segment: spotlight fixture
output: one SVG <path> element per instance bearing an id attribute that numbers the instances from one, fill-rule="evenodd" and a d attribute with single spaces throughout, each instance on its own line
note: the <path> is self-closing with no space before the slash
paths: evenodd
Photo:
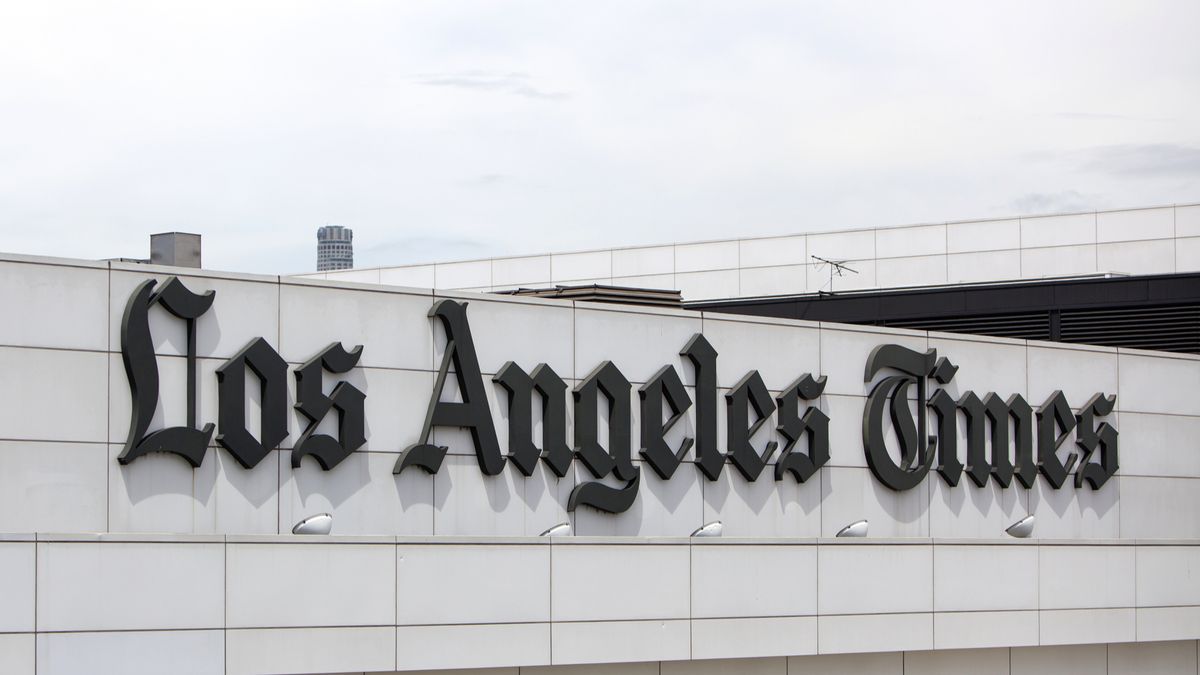
<path id="1" fill-rule="evenodd" d="M 1004 531 L 1009 535 L 1016 538 L 1027 538 L 1032 534 L 1035 523 L 1035 517 L 1032 515 L 1028 515 L 1010 526 Z"/>
<path id="2" fill-rule="evenodd" d="M 331 533 L 333 519 L 331 514 L 327 513 L 322 513 L 305 518 L 297 523 L 292 529 L 292 533 L 298 535 L 327 535 Z"/>
<path id="3" fill-rule="evenodd" d="M 569 522 L 563 522 L 549 528 L 541 533 L 539 536 L 549 537 L 562 536 L 568 536 L 572 534 L 571 526 Z"/>
<path id="4" fill-rule="evenodd" d="M 866 537 L 868 533 L 868 521 L 864 519 L 851 523 L 840 530 L 835 536 L 840 538 L 843 537 Z"/>
<path id="5" fill-rule="evenodd" d="M 721 521 L 714 521 L 704 525 L 693 532 L 690 536 L 693 537 L 721 537 L 723 530 L 723 525 Z"/>

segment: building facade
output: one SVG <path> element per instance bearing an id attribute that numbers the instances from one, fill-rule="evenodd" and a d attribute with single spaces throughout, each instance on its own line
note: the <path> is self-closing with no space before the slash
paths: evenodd
<path id="1" fill-rule="evenodd" d="M 667 309 L 414 289 L 343 281 L 220 273 L 118 263 L 2 256 L 0 302 L 17 321 L 0 323 L 0 369 L 6 378 L 0 428 L 0 673 L 337 673 L 458 671 L 476 673 L 931 673 L 1196 672 L 1200 617 L 1200 356 Z M 323 512 L 333 517 L 330 535 L 291 535 L 296 523 Z M 1010 538 L 1005 530 L 1030 514 L 1036 519 L 1031 538 Z M 846 525 L 867 520 L 866 538 L 835 538 Z M 721 537 L 693 536 L 718 522 Z"/>
<path id="2" fill-rule="evenodd" d="M 353 267 L 353 233 L 352 229 L 340 226 L 324 226 L 318 228 L 317 237 L 318 244 L 317 255 L 317 271 L 324 271 L 345 270 Z"/>

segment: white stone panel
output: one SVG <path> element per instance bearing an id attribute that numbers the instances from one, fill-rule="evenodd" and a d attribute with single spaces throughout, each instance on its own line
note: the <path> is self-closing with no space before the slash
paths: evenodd
<path id="1" fill-rule="evenodd" d="M 613 251 L 604 250 L 574 253 L 555 254 L 551 255 L 551 281 L 556 282 L 583 279 L 608 278 L 613 277 Z"/>
<path id="2" fill-rule="evenodd" d="M 9 316 L 20 319 L 5 321 L 0 328 L 0 345 L 47 347 L 103 351 L 109 348 L 108 270 L 102 267 L 74 267 L 31 264 L 0 261 L 0 304 Z"/>
<path id="3" fill-rule="evenodd" d="M 1108 675 L 1173 675 L 1179 673 L 1195 673 L 1197 669 L 1197 645 L 1195 639 L 1186 641 L 1121 644 L 1110 644 L 1108 651 Z"/>
<path id="4" fill-rule="evenodd" d="M 1 542 L 0 547 L 0 597 L 4 597 L 4 602 L 0 604 L 0 632 L 30 632 L 34 630 L 35 603 L 35 544 L 31 542 Z"/>
<path id="5" fill-rule="evenodd" d="M 639 276 L 670 273 L 675 273 L 675 251 L 673 246 L 657 246 L 636 248 L 614 249 L 611 254 L 611 277 Z"/>
<path id="6" fill-rule="evenodd" d="M 195 322 L 197 353 L 203 356 L 224 359 L 231 357 L 257 337 L 262 337 L 278 349 L 279 339 L 278 313 L 280 288 L 275 277 L 262 277 L 263 282 L 200 276 L 179 275 L 180 279 L 189 291 L 200 294 L 210 290 L 215 292 L 213 306 Z M 123 271 L 115 268 L 111 275 L 109 293 L 109 338 L 112 351 L 119 351 L 122 315 L 129 300 L 138 285 L 149 279 L 157 279 L 156 291 L 170 275 Z M 160 303 L 150 308 L 150 327 L 156 353 L 166 355 L 186 355 L 186 333 L 185 322 L 171 315 Z"/>
<path id="7" fill-rule="evenodd" d="M 1010 650 L 1012 673 L 1023 675 L 1090 675 L 1107 672 L 1107 645 L 1072 645 L 1014 648 Z"/>
<path id="8" fill-rule="evenodd" d="M 1096 213 L 1097 239 L 1099 243 L 1157 239 L 1172 239 L 1175 235 L 1175 207 L 1165 207 L 1163 208 L 1134 209 Z"/>
<path id="9" fill-rule="evenodd" d="M 397 553 L 397 623 L 401 625 L 518 623 L 547 622 L 550 617 L 550 546 L 546 543 L 526 545 L 399 545 Z M 438 580 L 454 580 L 449 585 Z"/>
<path id="10" fill-rule="evenodd" d="M 650 275 L 619 277 L 614 278 L 610 281 L 612 285 L 621 287 L 672 291 L 678 290 L 675 283 L 675 276 L 672 274 L 663 274 L 659 275 Z"/>
<path id="11" fill-rule="evenodd" d="M 946 282 L 951 284 L 1018 279 L 1022 277 L 1021 268 L 1021 255 L 1019 250 L 1011 250 L 955 254 L 947 256 Z"/>
<path id="12" fill-rule="evenodd" d="M 57 350 L 0 347 L 0 369 L 9 385 L 0 389 L 0 429 L 5 439 L 103 442 L 107 435 L 107 416 L 103 403 L 108 388 L 107 357 L 104 353 Z M 71 386 L 62 386 L 68 379 Z"/>
<path id="13" fill-rule="evenodd" d="M 1175 236 L 1180 238 L 1185 237 L 1196 237 L 1200 236 L 1200 204 L 1194 204 L 1192 205 L 1183 205 L 1175 207 Z"/>
<path id="14" fill-rule="evenodd" d="M 574 310 L 570 304 L 561 302 L 473 299 L 467 302 L 467 316 L 470 323 L 471 333 L 482 373 L 489 375 L 496 373 L 508 361 L 514 361 L 527 372 L 531 372 L 538 363 L 547 363 L 562 379 L 572 379 L 574 374 L 573 331 Z M 439 324 L 434 331 L 434 369 L 440 368 L 447 337 Z"/>
<path id="15" fill-rule="evenodd" d="M 1190 605 L 1200 605 L 1200 546 L 1139 546 L 1136 550 L 1136 596 L 1138 605 L 1152 607 Z"/>
<path id="16" fill-rule="evenodd" d="M 1021 245 L 1020 221 L 1016 219 L 1009 220 L 991 220 L 947 223 L 947 252 L 952 253 L 966 253 L 1012 249 L 1019 249 Z"/>
<path id="17" fill-rule="evenodd" d="M 739 242 L 735 240 L 690 244 L 683 244 L 675 246 L 675 273 L 736 269 L 739 265 Z"/>
<path id="18" fill-rule="evenodd" d="M 719 521 L 723 522 L 724 536 L 737 537 L 821 537 L 821 508 L 823 471 L 819 471 L 803 484 L 799 483 L 788 473 L 781 482 L 773 480 L 774 465 L 767 467 L 757 481 L 748 481 L 732 466 L 727 466 L 717 481 L 703 481 L 704 523 Z M 807 450 L 805 444 L 799 451 Z"/>
<path id="19" fill-rule="evenodd" d="M 868 260 L 876 257 L 875 230 L 859 230 L 852 231 L 816 234 L 807 235 L 807 249 L 809 255 L 832 260 Z"/>
<path id="20" fill-rule="evenodd" d="M 334 342 L 340 342 L 347 351 L 362 344 L 363 351 L 358 365 L 362 367 L 399 368 L 431 370 L 436 367 L 432 360 L 432 320 L 427 316 L 433 301 L 431 296 L 391 291 L 368 291 L 285 284 L 280 287 L 280 340 L 276 348 L 290 364 L 306 362 Z"/>
<path id="21" fill-rule="evenodd" d="M 1006 529 L 1029 513 L 1029 494 L 1016 480 L 1008 488 L 1003 488 L 993 481 L 989 481 L 985 487 L 979 488 L 964 474 L 957 487 L 950 487 L 933 468 L 927 479 L 931 493 L 929 516 L 930 536 L 937 538 L 1002 538 Z M 960 439 L 960 460 L 965 461 L 965 447 Z"/>
<path id="22" fill-rule="evenodd" d="M 867 469 L 826 467 L 821 472 L 821 503 L 822 537 L 832 537 L 845 526 L 862 519 L 868 520 L 870 535 L 874 537 L 929 537 L 929 478 L 913 489 L 901 492 L 891 490 L 874 478 Z"/>
<path id="23" fill-rule="evenodd" d="M 262 673 L 271 673 L 279 675 L 352 670 L 361 671 L 385 671 L 395 669 L 396 655 L 396 633 L 393 627 L 252 629 L 232 630 L 226 632 L 226 674 L 231 675 L 256 675 Z"/>
<path id="24" fill-rule="evenodd" d="M 807 273 L 808 265 L 794 265 L 752 268 L 742 268 L 739 272 L 739 292 L 741 297 L 748 297 L 799 294 L 807 291 Z"/>
<path id="25" fill-rule="evenodd" d="M 435 282 L 434 287 L 438 289 L 462 289 L 478 287 L 490 287 L 492 283 L 492 260 L 478 260 L 476 261 L 441 263 L 435 264 Z"/>
<path id="26" fill-rule="evenodd" d="M 460 668 L 493 668 L 499 666 L 522 666 L 545 665 L 550 663 L 551 630 L 549 624 L 494 624 L 490 625 L 405 626 L 396 627 L 396 667 L 402 670 Z"/>
<path id="27" fill-rule="evenodd" d="M 587 664 L 532 667 L 522 668 L 523 675 L 659 675 L 660 662 L 654 661 L 635 663 Z M 511 673 L 500 671 L 487 670 L 470 672 L 456 671 L 449 673 L 445 671 L 427 672 L 421 675 L 519 675 L 515 671 Z"/>
<path id="28" fill-rule="evenodd" d="M 498 476 L 487 476 L 483 474 L 476 458 L 471 456 L 447 456 L 439 472 L 432 477 L 434 502 L 434 533 L 440 535 L 470 535 L 535 536 L 555 525 L 568 520 L 566 505 L 575 482 L 571 475 L 560 479 L 543 463 L 532 476 L 526 477 L 513 466 L 506 466 Z M 421 469 L 407 469 L 404 474 L 427 477 Z"/>
<path id="29" fill-rule="evenodd" d="M 689 549 L 682 545 L 611 545 L 570 543 L 554 546 L 552 551 L 551 586 L 552 617 L 555 622 L 655 619 L 686 619 L 689 615 Z M 593 583 L 597 579 L 604 579 L 604 583 Z"/>
<path id="30" fill-rule="evenodd" d="M 966 672 L 976 675 L 1009 675 L 1009 655 L 1007 649 L 972 649 L 970 650 L 950 650 L 905 652 L 904 663 L 906 672 L 920 673 L 924 675 L 955 675 Z"/>
<path id="31" fill-rule="evenodd" d="M 395 547 L 390 545 L 361 544 L 285 543 L 253 544 L 230 543 L 226 547 L 226 625 L 231 628 L 260 627 L 352 626 L 395 625 L 396 599 Z"/>
<path id="32" fill-rule="evenodd" d="M 609 514 L 587 507 L 578 508 L 573 514 L 574 534 L 586 536 L 687 536 L 703 524 L 704 511 L 700 473 L 689 462 L 680 466 L 670 480 L 663 480 L 645 462 L 635 461 L 634 465 L 640 470 L 640 485 L 637 498 L 628 510 L 619 514 Z M 581 462 L 575 462 L 575 479 L 577 483 L 596 480 Z M 604 481 L 614 487 L 623 484 L 611 477 Z"/>
<path id="33" fill-rule="evenodd" d="M 108 463 L 107 446 L 103 444 L 26 442 L 22 441 L 1 441 L 0 446 L 0 532 L 97 532 L 106 530 Z"/>
<path id="34" fill-rule="evenodd" d="M 1200 520 L 1193 516 L 1200 508 L 1200 483 L 1190 478 L 1129 477 L 1120 477 L 1123 500 L 1120 511 L 1120 535 L 1126 538 L 1159 539 L 1200 538 Z"/>
<path id="35" fill-rule="evenodd" d="M 274 534 L 278 532 L 279 496 L 279 463 L 286 452 L 272 451 L 252 470 L 244 469 L 225 449 L 209 448 L 201 466 L 193 472 L 193 524 L 191 532 L 202 534 Z"/>
<path id="36" fill-rule="evenodd" d="M 1200 453 L 1183 450 L 1200 438 L 1200 417 L 1121 412 L 1119 416 L 1120 444 L 1120 473 L 1123 477 L 1136 476 L 1156 476 L 1200 478 Z"/>
<path id="37" fill-rule="evenodd" d="M 1097 247 L 1097 267 L 1099 271 L 1136 275 L 1153 274 L 1165 274 L 1175 272 L 1175 246 L 1173 240 L 1166 240 L 1126 242 L 1102 244 Z"/>
<path id="38" fill-rule="evenodd" d="M 550 284 L 551 276 L 551 257 L 547 255 L 539 256 L 516 257 L 510 258 L 497 258 L 492 260 L 492 279 L 491 284 L 495 286 L 516 285 L 534 285 L 541 286 Z"/>
<path id="39" fill-rule="evenodd" d="M 1123 411 L 1200 416 L 1200 397 L 1185 394 L 1194 390 L 1200 379 L 1200 357 L 1162 357 L 1124 351 L 1119 355 L 1120 383 L 1118 408 Z"/>
<path id="40" fill-rule="evenodd" d="M 23 634 L 0 634 L 0 672 L 12 675 L 34 675 L 36 658 L 35 637 L 31 632 Z"/>
<path id="41" fill-rule="evenodd" d="M 1034 610 L 1020 611 L 989 611 L 939 612 L 934 614 L 934 649 L 973 649 L 1027 645 L 1035 645 L 1039 642 L 1038 625 L 1038 613 Z"/>
<path id="42" fill-rule="evenodd" d="M 957 399 L 968 390 L 975 391 L 981 399 L 987 392 L 996 392 L 1004 401 L 1015 393 L 1027 398 L 1027 358 L 1025 342 L 995 338 L 982 338 L 971 339 L 944 333 L 930 333 L 928 348 L 936 349 L 938 357 L 946 357 L 959 368 L 953 380 L 947 385 L 941 386 Z"/>
<path id="43" fill-rule="evenodd" d="M 37 636 L 37 671 L 39 675 L 76 675 L 80 673 L 108 673 L 126 675 L 225 675 L 225 633 L 219 630 L 187 631 L 133 632 L 43 633 Z"/>
<path id="44" fill-rule="evenodd" d="M 729 388 L 754 369 L 759 371 L 767 388 L 773 392 L 781 391 L 807 373 L 820 377 L 820 331 L 816 323 L 801 325 L 784 325 L 728 320 L 726 316 L 704 313 L 704 334 L 717 352 L 717 378 L 719 387 Z"/>
<path id="45" fill-rule="evenodd" d="M 1134 607 L 1135 601 L 1134 547 L 1121 545 L 1101 546 L 1056 546 L 1043 544 L 1039 549 L 1039 600 L 1041 609 L 1119 608 Z"/>
<path id="46" fill-rule="evenodd" d="M 416 265 L 399 267 L 381 268 L 379 282 L 384 285 L 423 289 L 432 289 L 435 285 L 435 265 Z"/>
<path id="47" fill-rule="evenodd" d="M 380 279 L 380 274 L 381 270 L 377 268 L 369 269 L 354 269 L 326 272 L 325 279 L 356 283 L 371 284 L 378 284 Z"/>
<path id="48" fill-rule="evenodd" d="M 753 664 L 771 663 L 764 657 L 785 657 L 791 655 L 815 654 L 817 650 L 817 617 L 762 617 L 756 618 L 724 619 L 697 619 L 692 621 L 692 659 L 717 659 L 754 658 Z M 784 660 L 780 658 L 778 662 L 778 672 L 783 672 Z M 743 672 L 766 672 L 769 668 L 758 668 Z M 703 672 L 722 672 L 726 671 L 708 670 Z"/>
<path id="49" fill-rule="evenodd" d="M 807 253 L 806 237 L 802 235 L 793 236 L 743 239 L 739 242 L 739 259 L 741 268 L 768 267 L 791 265 L 800 265 L 810 262 Z"/>
<path id="50" fill-rule="evenodd" d="M 1192 606 L 1183 607 L 1140 607 L 1136 611 L 1137 641 L 1149 641 L 1191 639 L 1200 633 L 1200 607 Z"/>
<path id="51" fill-rule="evenodd" d="M 1044 610 L 1039 613 L 1040 644 L 1045 645 L 1089 644 L 1131 641 L 1135 639 L 1135 610 L 1131 608 L 1125 609 L 1086 609 L 1064 610 Z"/>
<path id="52" fill-rule="evenodd" d="M 933 586 L 935 612 L 945 612 L 987 610 L 1034 610 L 1038 608 L 1038 547 L 1034 545 L 940 545 L 934 547 L 933 560 L 934 579 Z"/>
<path id="53" fill-rule="evenodd" d="M 933 591 L 931 573 L 933 562 L 931 545 L 875 545 L 839 542 L 820 546 L 818 552 L 818 610 L 821 615 L 916 612 L 930 612 L 933 607 Z"/>
<path id="54" fill-rule="evenodd" d="M 947 259 L 945 255 L 881 259 L 876 262 L 876 285 L 883 288 L 940 285 L 947 283 Z"/>
<path id="55" fill-rule="evenodd" d="M 740 296 L 739 285 L 739 273 L 736 268 L 716 271 L 678 273 L 674 275 L 676 289 L 681 292 L 683 300 L 688 301 L 736 297 Z"/>
<path id="56" fill-rule="evenodd" d="M 187 461 L 180 457 L 157 454 L 144 456 L 127 465 L 120 465 L 117 458 L 123 447 L 119 445 L 108 445 L 108 532 L 153 532 L 192 533 L 195 525 L 194 510 L 196 503 L 194 496 L 195 471 Z M 210 447 L 208 453 L 215 452 Z"/>
<path id="57" fill-rule="evenodd" d="M 580 306 L 575 311 L 575 358 L 577 379 L 583 379 L 605 360 L 611 360 L 630 382 L 645 383 L 664 365 L 674 365 L 686 385 L 694 385 L 694 374 L 689 362 L 684 366 L 685 359 L 678 354 L 693 336 L 701 331 L 701 319 L 698 313 L 664 313 L 603 310 Z"/>
<path id="58" fill-rule="evenodd" d="M 1176 252 L 1175 269 L 1177 273 L 1192 272 L 1200 270 L 1200 237 L 1191 237 L 1189 238 L 1180 238 L 1175 240 Z"/>
<path id="59" fill-rule="evenodd" d="M 882 652 L 882 653 L 842 654 L 811 656 L 800 656 L 788 658 L 788 668 L 790 673 L 820 673 L 824 675 L 903 675 L 903 652 Z"/>
<path id="60" fill-rule="evenodd" d="M 1100 348 L 1070 348 L 1052 347 L 1047 343 L 1031 343 L 1028 350 L 1028 401 L 1035 409 L 1043 404 L 1055 390 L 1062 390 L 1073 410 L 1079 409 L 1099 392 L 1110 396 L 1118 393 L 1118 361 L 1115 350 Z M 1123 396 L 1118 397 L 1117 408 L 1124 411 L 1128 406 Z"/>
<path id="61" fill-rule="evenodd" d="M 285 534 L 302 519 L 321 513 L 333 515 L 333 535 L 367 534 L 429 535 L 434 533 L 434 478 L 419 469 L 406 471 L 398 476 L 392 474 L 397 458 L 396 454 L 354 452 L 331 471 L 325 472 L 316 461 L 310 458 L 297 469 L 291 467 L 289 452 L 281 456 L 279 485 L 280 503 L 278 531 Z"/>
<path id="62" fill-rule="evenodd" d="M 1096 243 L 1096 213 L 1079 214 L 1021 218 L 1021 245 L 1026 249 L 1040 247 L 1063 246 Z"/>
<path id="63" fill-rule="evenodd" d="M 705 544 L 696 543 L 691 548 L 691 615 L 694 619 L 717 618 L 806 616 L 816 614 L 817 558 L 816 545 L 792 545 L 730 546 L 719 543 Z M 774 570 L 778 574 L 759 574 L 760 570 Z"/>
<path id="64" fill-rule="evenodd" d="M 867 468 L 862 441 L 862 417 L 867 398 L 860 396 L 826 395 L 822 397 L 820 407 L 830 418 L 830 462 L 825 466 Z"/>
<path id="65" fill-rule="evenodd" d="M 933 614 L 870 614 L 831 616 L 822 615 L 818 619 L 818 652 L 824 654 L 835 654 L 911 650 L 928 650 L 933 648 Z"/>
<path id="66" fill-rule="evenodd" d="M 660 660 L 664 661 L 683 660 L 690 658 L 690 622 L 683 620 L 661 621 L 614 621 L 569 623 L 555 623 L 552 627 L 553 663 L 560 664 Z"/>
<path id="67" fill-rule="evenodd" d="M 1033 536 L 1041 539 L 1070 538 L 1114 539 L 1122 536 L 1121 496 L 1124 478 L 1118 473 L 1116 477 L 1109 479 L 1100 490 L 1094 490 L 1087 484 L 1078 489 L 1074 487 L 1073 475 L 1061 489 L 1054 490 L 1045 479 L 1040 477 L 1028 494 L 1030 512 L 1035 515 L 1036 523 Z"/>
<path id="68" fill-rule="evenodd" d="M 943 224 L 919 225 L 891 228 L 880 228 L 875 231 L 876 256 L 880 259 L 919 256 L 944 256 L 947 251 L 947 226 Z"/>
<path id="69" fill-rule="evenodd" d="M 1042 278 L 1094 274 L 1100 271 L 1097 265 L 1097 251 L 1095 245 L 1086 245 L 1046 247 L 1040 248 L 1024 248 L 1021 252 L 1021 269 L 1023 278 Z"/>
<path id="70" fill-rule="evenodd" d="M 61 631 L 220 628 L 224 622 L 224 600 L 223 549 L 219 543 L 38 543 L 38 574 L 37 623 L 39 631 Z"/>
<path id="71" fill-rule="evenodd" d="M 928 340 L 925 334 L 911 331 L 855 330 L 839 324 L 822 324 L 821 337 L 821 373 L 829 378 L 824 394 L 838 394 L 856 396 L 867 396 L 871 390 L 871 383 L 863 382 L 865 365 L 870 354 L 875 347 L 885 344 L 898 344 L 907 348 L 923 352 L 928 348 Z M 872 382 L 877 382 L 888 374 L 881 371 Z"/>
<path id="72" fill-rule="evenodd" d="M 726 658 L 706 660 L 699 660 L 706 658 L 696 655 L 693 649 L 693 660 L 677 662 L 666 661 L 661 664 L 661 675 L 723 675 L 727 673 L 737 673 L 741 675 L 787 675 L 787 661 L 783 658 L 754 658 L 738 659 Z M 697 642 L 694 635 L 693 644 Z"/>

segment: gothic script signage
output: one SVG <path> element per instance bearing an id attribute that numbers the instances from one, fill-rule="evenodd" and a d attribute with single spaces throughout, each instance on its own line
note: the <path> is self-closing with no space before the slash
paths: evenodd
<path id="1" fill-rule="evenodd" d="M 1007 489 L 1015 478 L 1024 489 L 1032 488 L 1039 473 L 1053 489 L 1063 488 L 1073 471 L 1073 487 L 1098 489 L 1118 470 L 1118 433 L 1104 418 L 1114 410 L 1116 397 L 1097 393 L 1075 413 L 1060 390 L 1035 409 L 1020 395 L 948 393 L 958 367 L 932 349 L 922 352 L 887 343 L 872 350 L 865 367 L 865 383 L 883 374 L 866 399 L 862 420 L 863 447 L 870 470 L 885 486 L 898 491 L 916 488 L 933 468 L 948 485 L 957 486 L 964 474 L 980 488 L 992 481 Z M 583 505 L 615 514 L 631 508 L 641 484 L 641 468 L 633 461 L 633 385 L 611 360 L 600 363 L 570 391 L 574 420 L 573 440 L 567 438 L 568 384 L 544 362 L 527 371 L 514 362 L 505 363 L 491 379 L 507 393 L 508 453 L 502 453 L 467 316 L 467 303 L 441 299 L 428 313 L 445 332 L 446 345 L 418 442 L 401 452 L 393 473 L 416 468 L 432 474 L 438 472 L 449 449 L 431 442 L 434 427 L 467 428 L 481 472 L 494 477 L 510 465 L 528 477 L 542 464 L 562 478 L 577 458 L 594 479 L 577 483 L 568 499 L 568 511 Z M 252 469 L 287 437 L 287 363 L 264 338 L 256 338 L 218 368 L 218 421 L 196 426 L 196 324 L 214 304 L 215 292 L 193 293 L 175 276 L 161 283 L 146 280 L 131 294 L 121 322 L 121 349 L 133 403 L 128 437 L 117 460 L 125 465 L 151 452 L 174 453 L 198 468 L 212 438 L 246 469 Z M 694 401 L 675 366 L 666 364 L 637 389 L 640 418 L 638 457 L 660 478 L 668 481 L 682 465 L 691 464 L 708 480 L 716 481 L 728 464 L 748 481 L 758 480 L 767 469 L 774 480 L 808 481 L 830 458 L 829 417 L 814 405 L 826 389 L 826 377 L 800 372 L 784 390 L 772 396 L 758 371 L 750 371 L 721 396 L 716 382 L 717 349 L 698 333 L 679 349 L 695 379 Z M 342 380 L 325 394 L 322 374 L 344 374 L 357 367 L 363 348 L 332 343 L 294 370 L 297 409 L 309 422 L 290 451 L 293 468 L 308 456 L 330 471 L 366 442 L 363 391 Z M 185 323 L 187 338 L 187 425 L 148 430 L 159 401 L 159 378 L 148 313 L 157 304 Z M 262 396 L 258 438 L 249 431 L 245 417 L 247 370 L 257 378 Z M 673 446 L 666 438 L 693 406 L 695 423 Z M 753 440 L 773 415 L 782 442 Z M 336 410 L 338 434 L 316 434 L 319 423 Z M 533 404 L 541 404 L 542 434 L 534 438 Z M 718 439 L 717 414 L 724 398 L 726 438 Z M 443 400 L 451 373 L 461 400 Z M 965 464 L 958 451 L 960 427 L 965 433 Z M 887 430 L 894 430 L 897 448 L 888 445 Z M 609 411 L 602 435 L 600 406 Z M 1061 450 L 1073 434 L 1075 450 Z"/>

